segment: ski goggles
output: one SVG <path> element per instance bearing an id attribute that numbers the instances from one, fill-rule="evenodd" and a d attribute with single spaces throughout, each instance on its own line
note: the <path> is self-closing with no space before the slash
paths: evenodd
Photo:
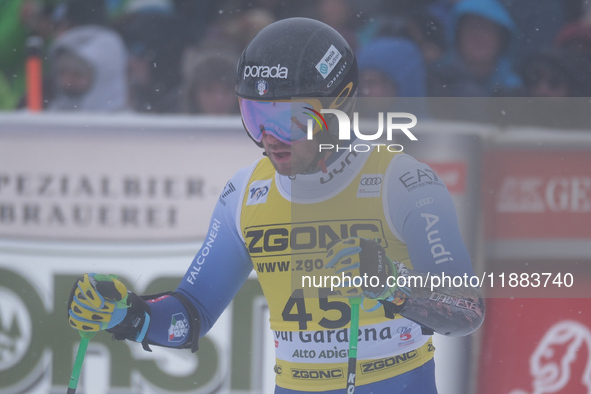
<path id="1" fill-rule="evenodd" d="M 306 99 L 306 101 L 293 101 L 289 100 L 273 101 L 258 101 L 239 98 L 239 104 L 243 122 L 246 129 L 254 141 L 261 142 L 265 134 L 271 135 L 282 142 L 289 145 L 293 142 L 308 139 L 308 120 L 313 120 L 312 135 L 317 132 L 323 127 L 327 127 L 318 111 L 321 108 L 320 101 L 312 99 Z"/>

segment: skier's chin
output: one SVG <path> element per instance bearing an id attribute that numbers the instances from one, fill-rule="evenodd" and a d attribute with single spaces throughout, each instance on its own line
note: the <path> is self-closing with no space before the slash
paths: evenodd
<path id="1" fill-rule="evenodd" d="M 292 172 L 291 163 L 280 163 L 282 164 L 273 163 L 275 169 L 277 173 L 281 175 L 286 176 L 295 175 Z"/>

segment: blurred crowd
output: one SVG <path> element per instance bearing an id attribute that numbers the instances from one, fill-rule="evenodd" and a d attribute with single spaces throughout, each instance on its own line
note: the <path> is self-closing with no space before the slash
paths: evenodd
<path id="1" fill-rule="evenodd" d="M 238 111 L 234 90 L 236 63 L 244 46 L 260 29 L 277 20 L 295 16 L 311 17 L 329 24 L 347 39 L 357 54 L 360 71 L 360 96 L 373 97 L 591 97 L 591 0 L 214 0 L 5 0 L 0 2 L 0 111 L 26 107 L 26 81 L 25 64 L 34 36 L 42 39 L 41 55 L 43 66 L 43 108 L 48 111 L 129 111 L 145 113 L 234 114 Z"/>

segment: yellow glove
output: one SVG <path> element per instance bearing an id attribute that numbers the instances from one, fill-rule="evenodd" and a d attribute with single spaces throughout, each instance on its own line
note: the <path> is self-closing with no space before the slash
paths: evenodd
<path id="1" fill-rule="evenodd" d="M 112 328 L 121 323 L 127 315 L 127 310 L 131 305 L 128 304 L 128 298 L 129 294 L 125 285 L 115 275 L 105 275 L 90 273 L 81 276 L 76 282 L 72 290 L 68 304 L 69 306 L 69 322 L 70 326 L 78 330 L 86 332 L 95 332 Z"/>

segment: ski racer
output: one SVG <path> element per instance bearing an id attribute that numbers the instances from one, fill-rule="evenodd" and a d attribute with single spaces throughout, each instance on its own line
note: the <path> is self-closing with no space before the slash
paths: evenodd
<path id="1" fill-rule="evenodd" d="M 317 20 L 290 17 L 265 27 L 247 46 L 238 62 L 236 90 L 244 126 L 251 139 L 264 150 L 264 158 L 238 172 L 226 184 L 212 215 L 207 238 L 175 290 L 162 294 L 141 296 L 129 291 L 115 275 L 83 274 L 74 285 L 69 302 L 68 324 L 80 331 L 108 330 L 116 339 L 140 342 L 147 351 L 152 345 L 197 350 L 199 337 L 206 335 L 255 267 L 268 304 L 276 351 L 276 394 L 314 393 L 342 393 L 345 389 L 351 314 L 349 297 L 365 298 L 359 319 L 356 393 L 436 393 L 431 335 L 435 332 L 452 336 L 464 336 L 476 330 L 484 319 L 484 304 L 476 288 L 447 286 L 433 290 L 419 283 L 396 283 L 399 278 L 411 275 L 473 275 L 470 257 L 461 238 L 453 201 L 443 182 L 430 167 L 405 154 L 373 149 L 367 152 L 318 148 L 339 143 L 334 122 L 306 122 L 330 102 L 329 107 L 351 115 L 357 87 L 357 63 L 350 46 L 335 30 Z M 337 286 L 317 286 L 304 279 L 362 277 L 371 275 L 378 281 L 360 285 L 344 281 Z M 183 322 L 186 330 L 169 331 L 172 320 Z M 311 123 L 314 132 L 305 132 Z M 336 118 L 326 114 L 322 119 Z"/>

